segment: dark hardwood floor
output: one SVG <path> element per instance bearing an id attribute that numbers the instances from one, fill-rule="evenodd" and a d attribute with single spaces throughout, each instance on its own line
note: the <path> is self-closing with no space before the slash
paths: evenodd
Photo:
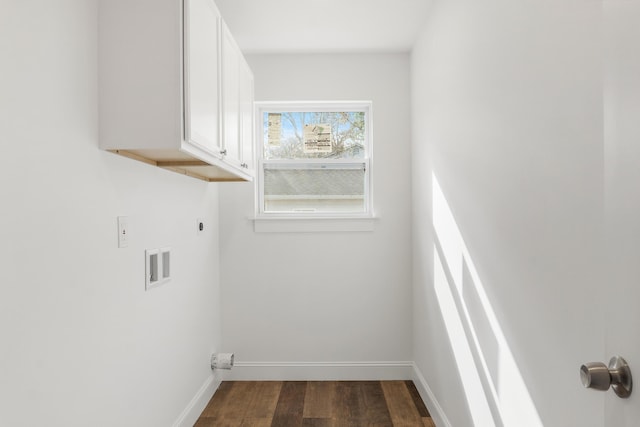
<path id="1" fill-rule="evenodd" d="M 195 427 L 225 426 L 224 427 L 355 427 L 363 426 L 380 427 L 435 427 L 429 413 L 412 381 L 271 381 L 263 382 L 245 381 L 229 382 L 225 381 L 220 386 L 196 423 Z"/>

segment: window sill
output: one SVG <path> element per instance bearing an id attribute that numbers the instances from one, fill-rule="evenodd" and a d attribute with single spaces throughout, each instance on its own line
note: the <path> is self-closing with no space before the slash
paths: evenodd
<path id="1" fill-rule="evenodd" d="M 307 217 L 285 216 L 278 216 L 270 217 L 262 216 L 253 218 L 254 224 L 254 229 L 255 233 L 287 232 L 303 233 L 307 232 L 311 233 L 316 232 L 370 232 L 374 230 L 375 223 L 378 218 L 373 216 L 341 217 Z"/>

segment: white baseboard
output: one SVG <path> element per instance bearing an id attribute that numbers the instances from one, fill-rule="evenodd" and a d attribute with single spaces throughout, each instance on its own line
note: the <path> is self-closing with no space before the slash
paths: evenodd
<path id="1" fill-rule="evenodd" d="M 413 363 L 413 381 L 427 407 L 432 418 L 437 427 L 451 427 L 451 424 L 446 416 L 446 415 L 426 381 L 422 373 L 415 363 Z"/>
<path id="2" fill-rule="evenodd" d="M 413 362 L 407 361 L 374 361 L 370 362 L 236 362 L 232 370 L 224 373 L 224 380 L 257 380 L 261 381 L 276 380 L 286 381 L 305 380 L 399 380 L 413 379 Z"/>
<path id="3" fill-rule="evenodd" d="M 207 379 L 174 423 L 172 427 L 193 427 L 213 395 L 220 385 L 221 381 L 218 376 L 212 374 Z"/>

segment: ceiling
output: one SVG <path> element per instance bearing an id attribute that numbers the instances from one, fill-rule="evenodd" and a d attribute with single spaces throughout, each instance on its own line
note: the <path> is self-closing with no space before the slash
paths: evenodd
<path id="1" fill-rule="evenodd" d="M 216 0 L 217 5 L 241 49 L 246 53 L 287 53 L 385 51 L 409 51 L 417 36 L 420 28 L 425 20 L 432 0 Z"/>

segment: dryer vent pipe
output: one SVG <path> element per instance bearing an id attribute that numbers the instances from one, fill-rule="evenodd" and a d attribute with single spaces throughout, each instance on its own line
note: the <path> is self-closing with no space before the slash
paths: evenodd
<path id="1" fill-rule="evenodd" d="M 211 369 L 222 369 L 229 370 L 233 367 L 234 361 L 234 353 L 213 353 L 211 360 Z"/>

